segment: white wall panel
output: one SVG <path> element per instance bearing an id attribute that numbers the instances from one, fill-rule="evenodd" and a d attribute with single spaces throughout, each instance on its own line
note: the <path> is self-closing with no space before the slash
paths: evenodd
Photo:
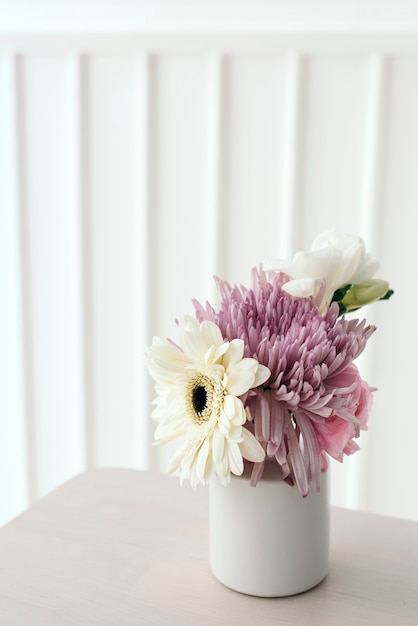
<path id="1" fill-rule="evenodd" d="M 248 283 L 251 268 L 264 260 L 267 251 L 277 250 L 278 244 L 281 213 L 282 208 L 279 204 L 280 188 L 283 183 L 280 175 L 285 158 L 283 141 L 285 118 L 286 57 L 244 54 L 231 56 L 226 63 L 224 103 L 225 114 L 222 127 L 223 147 L 222 190 L 222 224 L 221 245 L 224 250 L 223 276 L 231 282 Z"/>
<path id="2" fill-rule="evenodd" d="M 305 134 L 300 167 L 299 184 L 302 190 L 303 218 L 302 232 L 303 240 L 311 240 L 314 234 L 332 225 L 349 232 L 358 231 L 361 220 L 359 213 L 361 202 L 362 171 L 364 156 L 364 139 L 367 87 L 367 57 L 347 55 L 332 55 L 328 54 L 309 57 L 305 62 L 305 80 L 303 96 L 303 126 Z"/>
<path id="3" fill-rule="evenodd" d="M 365 235 L 370 248 L 382 258 L 381 276 L 388 278 L 397 292 L 392 301 L 361 311 L 379 327 L 360 366 L 369 383 L 378 387 L 369 433 L 362 433 L 360 453 L 333 467 L 333 503 L 418 519 L 413 445 L 418 432 L 410 401 L 417 341 L 410 326 L 417 296 L 411 283 L 416 229 L 418 134 L 418 40 L 413 36 L 327 36 L 258 35 L 254 36 L 129 36 L 25 38 L 0 38 L 0 133 L 0 199 L 4 207 L 0 217 L 1 297 L 11 293 L 3 310 L 1 365 L 12 381 L 0 398 L 0 459 L 14 475 L 10 483 L 0 483 L 6 502 L 3 520 L 23 507 L 27 491 L 32 499 L 87 466 L 106 465 L 162 468 L 169 452 L 152 453 L 151 384 L 143 362 L 143 350 L 154 334 L 176 338 L 175 318 L 192 311 L 191 298 L 213 299 L 212 274 L 247 283 L 250 267 L 272 256 L 285 256 L 309 244 L 315 234 L 331 225 Z"/>
<path id="4" fill-rule="evenodd" d="M 151 66 L 150 117 L 151 124 L 150 147 L 151 169 L 150 208 L 151 216 L 149 269 L 151 280 L 149 295 L 150 319 L 148 344 L 154 334 L 177 338 L 175 319 L 193 311 L 192 298 L 206 299 L 213 290 L 212 277 L 215 272 L 216 257 L 213 253 L 214 246 L 219 251 L 217 227 L 219 206 L 211 187 L 212 179 L 216 186 L 216 171 L 212 168 L 215 158 L 209 132 L 214 129 L 216 112 L 210 111 L 209 104 L 214 102 L 219 85 L 219 68 L 213 59 L 197 54 L 165 54 L 154 58 Z M 163 469 L 171 452 L 170 447 L 158 449 L 159 465 Z"/>
<path id="5" fill-rule="evenodd" d="M 7 521 L 11 514 L 17 514 L 27 506 L 28 500 L 27 464 L 25 428 L 25 401 L 22 320 L 21 277 L 18 187 L 18 160 L 16 102 L 16 60 L 14 56 L 3 56 L 0 60 L 0 143 L 0 495 L 0 525 Z"/>
<path id="6" fill-rule="evenodd" d="M 396 293 L 393 300 L 377 312 L 378 335 L 374 341 L 377 385 L 379 389 L 376 399 L 373 419 L 370 432 L 370 459 L 369 506 L 374 510 L 382 510 L 388 514 L 401 510 L 406 517 L 417 518 L 417 489 L 416 442 L 418 435 L 418 424 L 412 398 L 416 382 L 415 356 L 418 345 L 418 340 L 413 328 L 418 302 L 418 296 L 413 277 L 417 266 L 416 247 L 418 192 L 417 175 L 418 151 L 418 56 L 393 57 L 388 65 L 387 138 L 384 153 L 381 212 L 379 217 L 380 249 L 382 253 L 382 271 L 396 287 Z"/>
<path id="7" fill-rule="evenodd" d="M 143 341 L 144 310 L 147 306 L 147 295 L 141 282 L 141 268 L 147 261 L 144 245 L 143 214 L 144 208 L 140 182 L 145 173 L 138 169 L 141 162 L 141 146 L 146 142 L 142 93 L 147 84 L 146 65 L 139 63 L 136 55 L 94 55 L 86 61 L 85 76 L 86 122 L 86 165 L 88 173 L 85 196 L 84 223 L 89 235 L 85 251 L 86 270 L 91 291 L 87 298 L 86 322 L 91 335 L 87 337 L 91 368 L 92 400 L 89 407 L 92 432 L 95 436 L 89 464 L 143 467 L 147 461 L 147 441 L 141 392 L 144 388 Z"/>
<path id="8" fill-rule="evenodd" d="M 315 55 L 306 55 L 302 60 L 301 75 L 300 154 L 297 181 L 299 196 L 299 226 L 295 236 L 301 249 L 306 247 L 316 234 L 332 226 L 347 232 L 358 233 L 365 237 L 369 249 L 376 255 L 380 255 L 375 234 L 377 227 L 372 196 L 376 162 L 374 158 L 377 138 L 372 132 L 376 119 L 377 107 L 372 60 L 372 55 L 353 51 L 349 54 L 340 52 L 336 54 L 326 52 Z M 333 480 L 331 486 L 332 501 L 337 505 L 368 508 L 368 498 L 364 478 L 368 470 L 369 460 L 369 437 L 363 432 L 359 442 L 362 452 L 345 459 L 343 464 L 331 462 Z M 363 377 L 374 387 L 373 350 L 369 350 L 357 361 Z M 373 323 L 370 308 L 359 313 Z"/>
<path id="9" fill-rule="evenodd" d="M 212 247 L 217 245 L 211 223 L 216 217 L 217 208 L 213 203 L 209 186 L 208 165 L 211 159 L 210 144 L 210 112 L 208 104 L 211 100 L 209 75 L 212 68 L 208 59 L 201 56 L 164 55 L 154 60 L 152 80 L 152 127 L 153 131 L 152 154 L 152 186 L 150 211 L 154 212 L 150 271 L 155 278 L 153 287 L 152 302 L 153 311 L 151 332 L 165 335 L 173 332 L 173 320 L 187 312 L 192 312 L 191 297 L 206 297 L 214 269 L 210 264 L 213 260 Z"/>
<path id="10" fill-rule="evenodd" d="M 22 268 L 25 291 L 23 305 L 25 332 L 26 383 L 30 404 L 26 409 L 26 422 L 29 452 L 29 464 L 32 495 L 42 495 L 83 468 L 83 439 L 81 362 L 82 363 L 80 287 L 80 237 L 77 208 L 73 203 L 72 153 L 71 100 L 68 59 L 62 58 L 34 57 L 21 58 L 19 66 L 19 95 L 18 112 L 20 116 L 21 202 Z"/>

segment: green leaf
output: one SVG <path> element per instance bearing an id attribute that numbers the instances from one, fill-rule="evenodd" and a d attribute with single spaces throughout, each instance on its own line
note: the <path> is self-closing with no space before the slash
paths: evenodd
<path id="1" fill-rule="evenodd" d="M 341 287 L 334 292 L 331 302 L 336 302 L 340 303 L 340 302 L 351 288 L 353 286 L 350 284 L 344 285 L 346 286 Z"/>
<path id="2" fill-rule="evenodd" d="M 390 289 L 387 292 L 380 300 L 387 300 L 394 294 L 394 290 Z"/>

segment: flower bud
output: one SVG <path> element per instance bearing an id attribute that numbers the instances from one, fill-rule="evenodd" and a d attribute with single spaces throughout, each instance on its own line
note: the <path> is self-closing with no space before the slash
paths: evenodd
<path id="1" fill-rule="evenodd" d="M 389 285 L 387 281 L 379 279 L 370 279 L 363 282 L 353 285 L 345 294 L 341 302 L 346 311 L 352 311 L 365 305 L 379 300 L 385 297 L 389 289 Z"/>

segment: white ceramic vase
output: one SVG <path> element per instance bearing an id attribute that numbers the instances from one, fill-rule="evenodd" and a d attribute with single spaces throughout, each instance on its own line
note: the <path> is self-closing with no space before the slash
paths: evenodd
<path id="1" fill-rule="evenodd" d="M 327 575 L 329 555 L 329 470 L 321 475 L 321 488 L 318 494 L 313 488 L 306 498 L 302 498 L 296 486 L 291 487 L 283 481 L 280 467 L 276 462 L 268 461 L 262 477 L 256 487 L 251 487 L 248 469 L 242 476 L 231 476 L 231 483 L 227 486 L 222 486 L 216 478 L 210 483 L 210 567 L 215 577 L 226 586 L 245 594 L 266 597 L 288 596 L 303 592 L 315 586 Z"/>

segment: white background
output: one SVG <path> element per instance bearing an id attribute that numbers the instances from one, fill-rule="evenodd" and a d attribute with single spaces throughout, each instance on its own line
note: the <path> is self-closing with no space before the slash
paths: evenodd
<path id="1" fill-rule="evenodd" d="M 378 387 L 369 432 L 361 436 L 362 452 L 332 467 L 332 502 L 418 520 L 416 449 L 418 430 L 414 400 L 417 341 L 413 323 L 417 297 L 413 281 L 416 239 L 418 131 L 418 10 L 415 2 L 28 2 L 0 3 L 0 523 L 74 474 L 97 465 L 163 469 L 166 455 L 152 450 L 151 387 L 143 362 L 143 351 L 153 334 L 175 336 L 174 318 L 191 311 L 190 298 L 213 298 L 212 274 L 247 283 L 250 267 L 269 257 L 286 256 L 309 244 L 317 233 L 332 225 L 364 236 L 370 249 L 382 259 L 380 276 L 388 279 L 397 292 L 392 301 L 363 310 L 369 321 L 379 325 L 360 366 L 371 385 Z"/>
<path id="2" fill-rule="evenodd" d="M 7 0 L 0 0 L 1 33 L 112 32 L 152 31 L 157 32 L 218 32 L 257 31 L 272 32 L 302 30 L 306 32 L 342 32 L 389 32 L 398 31 L 410 32 L 415 31 L 418 21 L 416 0 L 211 0 L 75 0 L 71 2 L 64 0 L 16 0 L 12 3 Z"/>

